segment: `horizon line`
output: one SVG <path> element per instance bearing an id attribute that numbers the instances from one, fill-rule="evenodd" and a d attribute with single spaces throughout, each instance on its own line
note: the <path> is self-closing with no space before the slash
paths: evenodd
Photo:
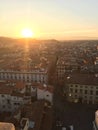
<path id="1" fill-rule="evenodd" d="M 29 37 L 31 38 L 20 37 L 16 37 L 4 36 L 0 36 L 0 38 L 6 38 L 18 40 L 19 39 L 26 39 L 39 40 L 50 40 L 63 41 L 87 41 L 91 40 L 95 41 L 98 40 L 98 38 L 93 38 L 95 37 L 91 38 L 93 37 L 89 38 L 91 37 L 87 38 L 77 38 L 65 39 L 61 38 L 63 39 L 51 38 L 37 38 Z"/>

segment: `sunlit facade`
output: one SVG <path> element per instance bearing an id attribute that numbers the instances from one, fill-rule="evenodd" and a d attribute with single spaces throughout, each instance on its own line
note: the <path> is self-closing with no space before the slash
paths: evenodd
<path id="1" fill-rule="evenodd" d="M 45 83 L 47 84 L 48 80 L 48 74 L 45 70 L 45 72 L 39 71 L 26 72 L 14 71 L 0 71 L 0 79 L 4 80 L 2 79 L 7 80 L 16 80 L 30 82 Z"/>

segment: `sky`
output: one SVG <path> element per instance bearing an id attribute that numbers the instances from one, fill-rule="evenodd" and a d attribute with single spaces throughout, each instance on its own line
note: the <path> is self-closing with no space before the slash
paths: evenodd
<path id="1" fill-rule="evenodd" d="M 63 40 L 70 39 L 68 40 L 75 39 L 98 39 L 98 0 L 0 0 L 0 36 L 12 37 L 16 38 L 21 37 L 21 31 L 25 28 L 29 28 L 33 31 L 35 35 L 34 36 L 35 38 L 48 39 L 58 39 Z"/>

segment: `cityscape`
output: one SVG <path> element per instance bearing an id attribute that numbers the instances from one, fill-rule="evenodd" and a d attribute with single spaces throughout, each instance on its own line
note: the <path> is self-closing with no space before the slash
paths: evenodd
<path id="1" fill-rule="evenodd" d="M 34 1 L 30 0 L 26 1 L 27 0 L 11 0 L 9 1 L 5 0 L 1 1 L 0 8 L 0 14 L 1 18 L 0 27 L 0 130 L 98 130 L 98 24 L 97 26 L 98 18 L 96 13 L 98 10 L 97 8 L 98 2 L 97 0 L 78 1 L 58 0 L 54 1 L 50 0 L 38 0 Z"/>
<path id="2" fill-rule="evenodd" d="M 16 130 L 22 127 L 23 130 L 26 126 L 27 128 L 26 123 L 29 122 L 31 129 L 42 130 L 54 130 L 63 129 L 67 127 L 71 127 L 76 130 L 89 129 L 89 130 L 93 128 L 94 114 L 97 109 L 98 105 L 98 45 L 98 41 L 96 40 L 89 41 L 85 40 L 80 41 L 68 41 L 46 40 L 20 39 L 14 39 L 2 37 L 0 39 L 0 110 L 1 112 L 0 121 L 11 123 L 15 125 Z M 25 124 L 23 125 L 23 121 Z"/>

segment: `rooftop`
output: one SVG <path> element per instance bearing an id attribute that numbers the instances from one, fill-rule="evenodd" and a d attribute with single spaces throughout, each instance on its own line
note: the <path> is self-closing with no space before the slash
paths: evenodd
<path id="1" fill-rule="evenodd" d="M 71 84 L 75 84 L 88 85 L 98 85 L 98 75 L 90 74 L 85 74 L 77 73 L 73 73 L 75 74 L 65 75 L 65 83 Z"/>
<path id="2" fill-rule="evenodd" d="M 42 90 L 49 91 L 47 92 L 53 93 L 54 91 L 54 87 L 52 85 L 40 84 L 36 87 Z"/>
<path id="3" fill-rule="evenodd" d="M 11 122 L 15 125 L 16 129 L 17 130 L 18 130 L 19 127 L 20 129 L 20 120 L 26 119 L 29 120 L 29 124 L 30 126 L 28 130 L 51 130 L 53 121 L 53 112 L 52 108 L 48 107 L 47 102 L 44 100 L 39 100 L 41 101 L 37 101 L 31 104 L 27 104 L 25 105 L 20 109 L 22 117 L 21 115 L 21 119 L 17 120 L 18 119 L 14 118 L 14 116 L 7 121 L 10 122 Z"/>
<path id="4" fill-rule="evenodd" d="M 7 80 L 0 80 L 0 94 L 15 94 L 12 92 L 16 92 L 15 91 L 23 89 L 25 87 L 25 83 L 21 81 L 17 81 Z"/>
<path id="5" fill-rule="evenodd" d="M 12 123 L 8 123 L 0 122 L 0 130 L 15 130 L 15 128 L 13 124 Z"/>

